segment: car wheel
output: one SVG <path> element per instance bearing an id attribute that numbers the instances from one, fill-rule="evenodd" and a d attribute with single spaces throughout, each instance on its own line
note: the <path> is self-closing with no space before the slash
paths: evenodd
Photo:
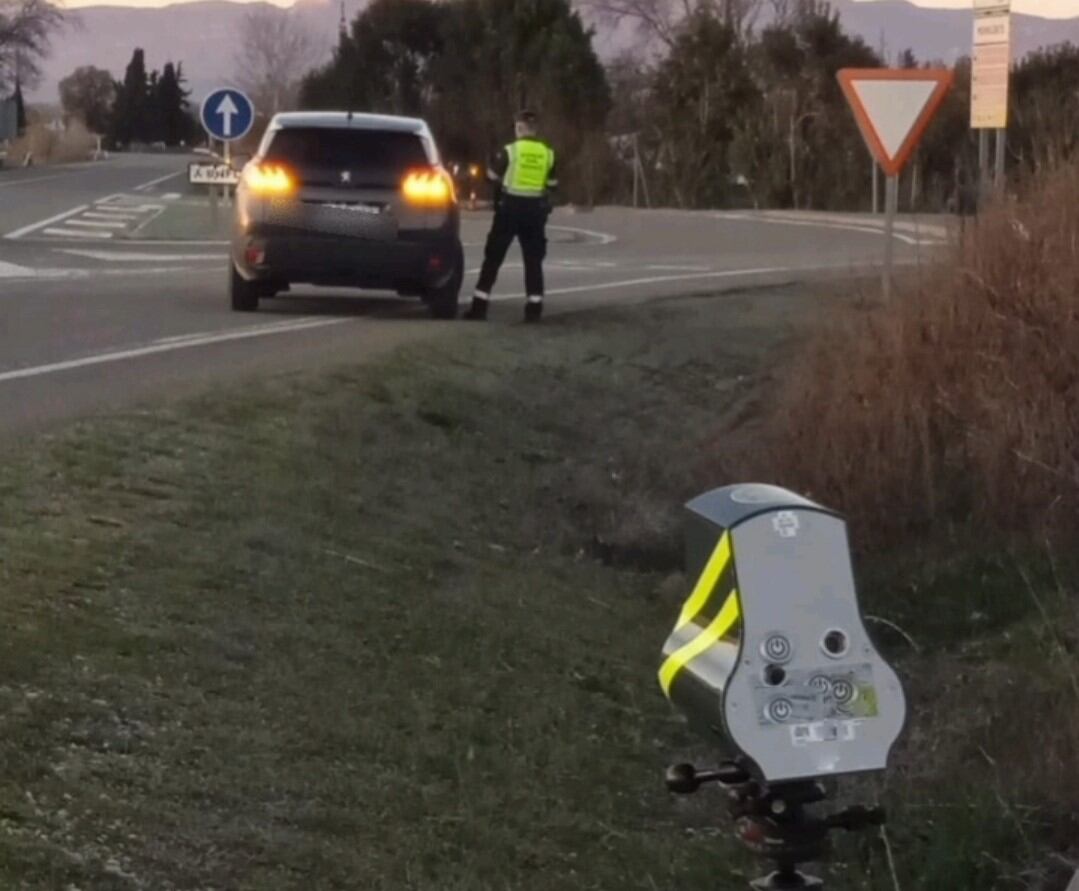
<path id="1" fill-rule="evenodd" d="M 229 290 L 232 311 L 241 312 L 257 312 L 260 296 L 258 283 L 246 281 L 240 274 L 234 264 L 230 264 L 230 275 Z"/>
<path id="2" fill-rule="evenodd" d="M 458 244 L 455 251 L 454 266 L 454 273 L 443 287 L 429 291 L 426 298 L 432 316 L 437 319 L 453 319 L 457 317 L 460 291 L 463 283 L 464 273 L 464 259 L 462 247 Z"/>

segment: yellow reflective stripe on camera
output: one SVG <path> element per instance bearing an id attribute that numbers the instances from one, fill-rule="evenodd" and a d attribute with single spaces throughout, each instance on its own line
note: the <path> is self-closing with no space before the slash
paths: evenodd
<path id="1" fill-rule="evenodd" d="M 727 634 L 740 618 L 740 607 L 737 589 L 733 589 L 724 605 L 712 623 L 691 641 L 672 653 L 665 661 L 659 673 L 660 683 L 665 695 L 669 698 L 671 687 L 678 673 L 692 661 L 705 652 Z"/>
<path id="2" fill-rule="evenodd" d="M 731 544 L 729 532 L 725 532 L 720 539 L 694 589 L 684 606 L 674 631 L 679 631 L 696 618 L 704 608 L 713 592 L 718 581 L 731 559 Z"/>

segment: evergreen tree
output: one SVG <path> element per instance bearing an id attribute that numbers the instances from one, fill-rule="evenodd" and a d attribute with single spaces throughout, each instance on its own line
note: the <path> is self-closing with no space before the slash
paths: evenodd
<path id="1" fill-rule="evenodd" d="M 148 77 L 145 65 L 145 57 L 143 49 L 136 49 L 126 70 L 123 82 L 117 84 L 116 101 L 114 105 L 110 135 L 112 142 L 119 147 L 129 147 L 133 141 L 145 140 L 147 128 Z"/>
<path id="2" fill-rule="evenodd" d="M 25 131 L 28 123 L 26 110 L 20 81 L 16 78 L 15 87 L 14 98 L 16 110 L 16 123 L 17 133 L 20 135 Z"/>
<path id="3" fill-rule="evenodd" d="M 146 108 L 144 122 L 144 128 L 139 136 L 139 141 L 147 143 L 158 143 L 163 141 L 164 126 L 160 90 L 160 76 L 157 70 L 152 70 L 149 76 L 146 94 Z"/>
<path id="4" fill-rule="evenodd" d="M 190 130 L 187 98 L 189 94 L 182 86 L 182 67 L 169 62 L 165 66 L 157 86 L 157 106 L 161 126 L 159 138 L 171 147 L 177 146 L 188 138 Z"/>
<path id="5" fill-rule="evenodd" d="M 592 36 L 568 0 L 530 0 L 526 3 L 507 3 L 503 0 L 374 0 L 354 21 L 350 32 L 343 36 L 333 62 L 306 77 L 301 93 L 301 105 L 420 115 L 430 120 L 448 157 L 479 162 L 512 137 L 512 114 L 525 104 L 534 108 L 542 119 L 543 136 L 554 144 L 562 159 L 562 179 L 568 194 L 591 198 L 600 158 L 597 147 L 605 144 L 602 134 L 611 99 L 605 74 L 592 45 Z"/>

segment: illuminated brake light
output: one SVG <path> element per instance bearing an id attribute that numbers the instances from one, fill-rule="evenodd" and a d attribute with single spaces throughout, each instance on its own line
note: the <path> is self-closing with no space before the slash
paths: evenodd
<path id="1" fill-rule="evenodd" d="M 295 184 L 289 172 L 283 166 L 272 164 L 258 164 L 252 163 L 246 168 L 244 174 L 245 183 L 255 194 L 272 195 L 284 195 L 289 194 L 295 189 Z"/>
<path id="2" fill-rule="evenodd" d="M 406 200 L 413 204 L 428 206 L 444 206 L 453 202 L 455 198 L 452 182 L 447 174 L 441 170 L 422 170 L 410 172 L 405 178 L 402 184 L 402 191 Z"/>

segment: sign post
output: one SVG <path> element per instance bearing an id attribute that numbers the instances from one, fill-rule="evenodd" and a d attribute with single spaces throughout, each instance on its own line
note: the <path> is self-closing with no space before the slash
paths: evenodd
<path id="1" fill-rule="evenodd" d="M 251 130 L 254 124 L 255 114 L 253 103 L 243 92 L 230 88 L 221 88 L 213 91 L 204 99 L 200 109 L 200 120 L 211 140 L 216 139 L 224 143 L 224 163 L 231 168 L 231 142 L 244 138 Z M 224 182 L 223 187 L 227 198 L 229 184 Z M 211 196 L 214 189 L 211 185 Z"/>
<path id="2" fill-rule="evenodd" d="M 1011 31 L 1010 0 L 973 0 L 974 8 L 971 99 L 971 127 L 979 133 L 979 196 L 983 201 L 994 186 L 998 189 L 1003 188 L 1005 167 L 1005 141 L 1008 116 L 1009 83 L 1011 56 Z M 989 130 L 996 130 L 995 162 L 994 171 L 990 169 Z"/>
<path id="3" fill-rule="evenodd" d="M 950 70 L 936 69 L 844 69 L 838 72 L 838 80 L 871 153 L 886 176 L 885 203 L 885 252 L 882 284 L 885 301 L 890 299 L 893 279 L 895 217 L 898 211 L 898 179 L 951 87 L 954 75 Z"/>

